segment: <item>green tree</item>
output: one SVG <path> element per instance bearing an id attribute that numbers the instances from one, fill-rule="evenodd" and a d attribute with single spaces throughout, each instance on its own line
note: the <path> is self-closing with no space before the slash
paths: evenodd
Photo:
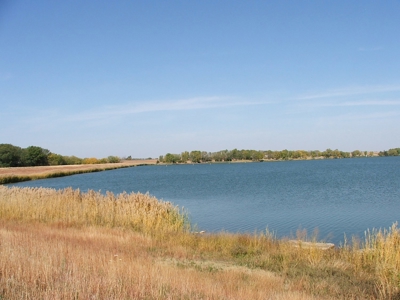
<path id="1" fill-rule="evenodd" d="M 264 153 L 261 151 L 257 151 L 253 150 L 251 156 L 253 161 L 259 161 L 264 159 Z"/>
<path id="2" fill-rule="evenodd" d="M 67 163 L 63 156 L 58 154 L 50 153 L 48 156 L 48 164 L 51 165 L 66 165 Z"/>
<path id="3" fill-rule="evenodd" d="M 398 156 L 399 154 L 397 150 L 398 149 L 389 149 L 387 152 L 388 156 Z"/>
<path id="4" fill-rule="evenodd" d="M 50 153 L 50 151 L 37 146 L 30 146 L 22 150 L 22 164 L 25 166 L 43 166 L 48 165 L 48 156 Z"/>
<path id="5" fill-rule="evenodd" d="M 190 154 L 190 159 L 191 161 L 196 163 L 200 163 L 202 158 L 201 151 L 197 151 L 198 150 L 194 151 L 191 151 Z"/>
<path id="6" fill-rule="evenodd" d="M 350 158 L 350 152 L 346 152 L 340 151 L 340 156 L 343 158 Z"/>
<path id="7" fill-rule="evenodd" d="M 178 160 L 177 156 L 173 154 L 169 153 L 167 153 L 164 158 L 164 162 L 167 163 L 176 163 Z"/>
<path id="8" fill-rule="evenodd" d="M 68 165 L 76 165 L 81 164 L 83 163 L 83 159 L 79 158 L 75 156 L 63 156 L 65 161 L 66 161 L 67 166 Z"/>
<path id="9" fill-rule="evenodd" d="M 223 160 L 223 158 L 222 151 L 220 151 L 213 154 L 213 159 L 217 162 L 219 162 Z"/>
<path id="10" fill-rule="evenodd" d="M 110 163 L 118 163 L 122 160 L 117 156 L 108 156 L 107 161 Z"/>
<path id="11" fill-rule="evenodd" d="M 182 162 L 186 163 L 189 159 L 190 154 L 189 153 L 188 151 L 185 151 L 181 153 L 181 158 Z"/>
<path id="12" fill-rule="evenodd" d="M 322 151 L 322 156 L 326 157 L 324 158 L 329 158 L 333 156 L 333 151 L 329 148 L 327 149 L 323 152 Z"/>
<path id="13" fill-rule="evenodd" d="M 301 157 L 301 153 L 298 149 L 297 151 L 293 151 L 292 156 L 293 159 L 297 159 Z"/>
<path id="14" fill-rule="evenodd" d="M 362 154 L 363 153 L 359 150 L 355 150 L 351 152 L 353 158 L 354 157 L 360 157 Z"/>
<path id="15" fill-rule="evenodd" d="M 336 149 L 332 151 L 332 156 L 335 158 L 340 158 L 341 156 L 340 151 L 337 149 Z"/>
<path id="16" fill-rule="evenodd" d="M 282 150 L 281 153 L 281 159 L 286 160 L 290 159 L 289 158 L 289 152 L 286 148 L 285 150 Z"/>
<path id="17" fill-rule="evenodd" d="M 20 165 L 21 164 L 21 160 L 22 150 L 20 147 L 14 146 L 10 144 L 0 144 L 0 167 L 16 167 Z"/>
<path id="18" fill-rule="evenodd" d="M 379 156 L 388 156 L 388 153 L 385 149 L 384 151 L 380 151 L 379 154 Z"/>
<path id="19" fill-rule="evenodd" d="M 230 151 L 231 158 L 235 160 L 238 159 L 243 159 L 242 155 L 240 155 L 238 150 L 236 148 Z M 243 151 L 244 150 L 240 151 L 243 152 Z"/>
<path id="20" fill-rule="evenodd" d="M 321 152 L 318 150 L 314 150 L 310 152 L 311 157 L 315 158 L 318 157 L 322 156 Z"/>
<path id="21" fill-rule="evenodd" d="M 276 160 L 281 159 L 281 152 L 279 151 L 274 151 L 273 156 L 274 159 Z"/>

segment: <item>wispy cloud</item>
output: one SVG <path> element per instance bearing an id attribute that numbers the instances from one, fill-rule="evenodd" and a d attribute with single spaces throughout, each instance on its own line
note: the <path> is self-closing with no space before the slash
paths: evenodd
<path id="1" fill-rule="evenodd" d="M 149 102 L 133 103 L 120 105 L 106 106 L 100 109 L 80 113 L 68 116 L 65 119 L 69 121 L 81 121 L 117 117 L 122 117 L 135 114 L 151 112 L 168 111 L 181 111 L 188 110 L 207 109 L 221 107 L 246 106 L 258 105 L 267 103 L 268 102 L 252 101 L 246 101 L 234 98 L 213 96 L 214 97 L 198 97 L 186 99 L 167 101 Z"/>
<path id="2" fill-rule="evenodd" d="M 345 97 L 348 96 L 368 94 L 377 93 L 382 93 L 389 92 L 400 91 L 400 85 L 379 85 L 375 86 L 361 86 L 346 88 L 331 90 L 325 92 L 308 94 L 309 95 L 304 95 L 294 98 L 296 100 L 309 100 L 323 98 Z"/>

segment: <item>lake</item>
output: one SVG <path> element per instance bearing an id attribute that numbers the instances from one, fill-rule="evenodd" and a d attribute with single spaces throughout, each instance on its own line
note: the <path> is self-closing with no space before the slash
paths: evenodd
<path id="1" fill-rule="evenodd" d="M 400 219 L 400 157 L 374 157 L 366 158 L 249 163 L 197 164 L 191 165 L 145 166 L 121 169 L 103 172 L 82 174 L 72 176 L 10 184 L 9 186 L 63 188 L 67 187 L 78 188 L 84 191 L 91 189 L 102 192 L 111 191 L 115 193 L 126 192 L 147 192 L 159 198 L 185 208 L 190 214 L 190 221 L 200 229 L 212 232 L 226 231 L 233 232 L 265 232 L 266 228 L 275 233 L 277 237 L 294 237 L 299 229 L 305 229 L 310 236 L 317 229 L 319 233 L 318 239 L 339 244 L 343 242 L 345 233 L 349 238 L 354 235 L 363 238 L 365 229 L 378 228 L 387 228 Z"/>

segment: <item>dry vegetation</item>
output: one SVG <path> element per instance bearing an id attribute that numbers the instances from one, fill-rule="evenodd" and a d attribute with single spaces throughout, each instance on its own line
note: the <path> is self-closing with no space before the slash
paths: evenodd
<path id="1" fill-rule="evenodd" d="M 268 231 L 260 234 L 244 235 L 222 233 L 213 235 L 192 233 L 185 213 L 167 202 L 160 201 L 146 194 L 102 194 L 94 192 L 83 193 L 70 189 L 58 191 L 49 189 L 11 188 L 0 186 L 0 299 L 398 299 L 400 279 L 400 235 L 396 225 L 386 231 L 367 232 L 365 242 L 324 251 L 314 248 L 297 247 L 285 240 L 278 240 Z"/>
<path id="2" fill-rule="evenodd" d="M 12 183 L 31 180 L 67 176 L 75 174 L 94 172 L 102 171 L 135 166 L 156 164 L 157 160 L 151 159 L 146 160 L 126 160 L 119 163 L 91 164 L 69 165 L 44 166 L 26 167 L 22 167 L 0 168 L 0 184 Z"/>

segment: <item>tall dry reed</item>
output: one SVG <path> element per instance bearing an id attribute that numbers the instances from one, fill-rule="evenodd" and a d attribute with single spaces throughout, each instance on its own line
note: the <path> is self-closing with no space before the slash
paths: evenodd
<path id="1" fill-rule="evenodd" d="M 74 190 L 70 188 L 59 190 L 44 188 L 24 188 L 0 186 L 0 218 L 4 220 L 16 220 L 24 222 L 58 223 L 69 226 L 92 226 L 121 227 L 146 232 L 161 233 L 167 231 L 180 231 L 186 229 L 189 224 L 186 215 L 169 202 L 161 201 L 147 194 L 135 193 L 123 193 L 116 195 L 107 191 L 106 195 L 90 190 L 84 193 L 79 190 Z"/>
<path id="2" fill-rule="evenodd" d="M 351 263 L 358 270 L 362 272 L 373 274 L 375 279 L 375 284 L 377 292 L 382 299 L 400 299 L 400 232 L 395 223 L 388 229 L 374 229 L 365 231 L 365 240 L 363 243 L 354 239 L 352 245 L 344 248 L 342 252 L 343 258 Z"/>

